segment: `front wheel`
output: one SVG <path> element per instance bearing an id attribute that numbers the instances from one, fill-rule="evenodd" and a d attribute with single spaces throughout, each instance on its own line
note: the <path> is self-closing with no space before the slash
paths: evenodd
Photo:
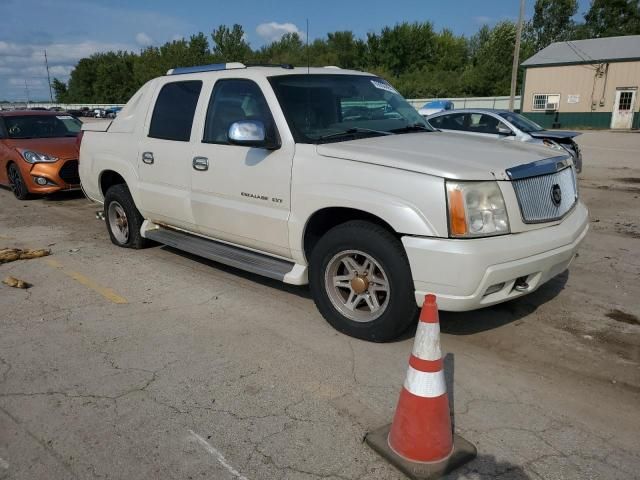
<path id="1" fill-rule="evenodd" d="M 356 338 L 379 342 L 389 341 L 398 337 L 415 321 L 418 310 L 415 299 L 415 291 L 409 264 L 401 242 L 389 231 L 373 223 L 357 220 L 338 225 L 325 234 L 314 248 L 310 258 L 309 274 L 310 288 L 317 307 L 324 317 L 334 328 Z"/>
<path id="2" fill-rule="evenodd" d="M 26 200 L 30 198 L 30 194 L 27 186 L 17 165 L 12 162 L 8 169 L 8 173 L 9 183 L 10 187 L 14 194 L 17 199 L 22 200 Z"/>

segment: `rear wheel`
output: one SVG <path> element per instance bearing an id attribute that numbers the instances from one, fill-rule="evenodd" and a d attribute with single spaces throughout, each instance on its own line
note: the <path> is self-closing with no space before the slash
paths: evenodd
<path id="1" fill-rule="evenodd" d="M 27 200 L 30 196 L 27 185 L 26 184 L 17 165 L 13 163 L 8 167 L 8 172 L 9 184 L 15 196 L 20 200 Z"/>
<path id="2" fill-rule="evenodd" d="M 401 243 L 391 232 L 373 223 L 358 220 L 348 222 L 333 228 L 322 237 L 312 251 L 309 272 L 310 288 L 318 309 L 333 327 L 353 337 L 380 342 L 392 340 L 400 335 L 415 321 L 418 310 L 415 299 L 413 282 L 408 261 Z"/>
<path id="3" fill-rule="evenodd" d="M 105 196 L 104 210 L 104 214 L 107 227 L 112 243 L 121 247 L 139 249 L 147 245 L 147 240 L 141 235 L 140 230 L 144 219 L 136 207 L 127 186 L 123 184 L 118 184 L 109 188 Z"/>

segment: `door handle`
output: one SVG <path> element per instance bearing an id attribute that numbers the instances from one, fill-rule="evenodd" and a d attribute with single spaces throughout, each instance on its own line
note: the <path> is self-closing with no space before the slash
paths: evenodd
<path id="1" fill-rule="evenodd" d="M 209 165 L 208 158 L 199 156 L 195 156 L 197 157 L 194 157 L 192 163 L 193 169 L 200 171 L 204 171 L 208 170 Z"/>
<path id="2" fill-rule="evenodd" d="M 154 162 L 154 157 L 152 152 L 143 152 L 142 157 L 142 161 L 146 164 L 153 164 Z"/>

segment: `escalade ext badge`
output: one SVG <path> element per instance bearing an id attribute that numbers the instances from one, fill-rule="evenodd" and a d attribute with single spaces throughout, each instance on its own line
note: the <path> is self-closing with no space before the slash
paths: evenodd
<path id="1" fill-rule="evenodd" d="M 570 163 L 569 161 L 570 157 L 568 155 L 564 156 L 559 156 L 548 158 L 525 164 L 519 165 L 505 170 L 511 180 L 516 180 L 531 177 L 555 173 L 568 167 Z"/>

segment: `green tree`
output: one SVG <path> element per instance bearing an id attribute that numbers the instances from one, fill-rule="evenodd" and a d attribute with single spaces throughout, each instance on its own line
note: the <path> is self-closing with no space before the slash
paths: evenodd
<path id="1" fill-rule="evenodd" d="M 135 83 L 133 73 L 134 55 L 130 53 L 121 51 L 101 54 L 96 56 L 96 77 L 93 86 L 93 97 L 91 101 L 105 103 L 124 103 L 133 95 L 139 86 Z"/>
<path id="2" fill-rule="evenodd" d="M 472 50 L 473 54 L 471 63 L 465 71 L 463 80 L 465 93 L 478 96 L 508 95 L 510 88 L 511 68 L 513 60 L 513 49 L 516 32 L 516 26 L 513 22 L 505 21 L 499 23 L 492 29 L 482 29 L 472 40 Z"/>
<path id="3" fill-rule="evenodd" d="M 221 25 L 210 34 L 214 42 L 213 49 L 213 53 L 217 60 L 224 62 L 241 62 L 249 60 L 253 53 L 249 45 L 245 40 L 245 34 L 242 26 L 235 23 L 231 29 L 225 25 Z"/>
<path id="4" fill-rule="evenodd" d="M 537 0 L 534 7 L 534 14 L 532 19 L 526 24 L 524 32 L 525 41 L 530 42 L 533 49 L 537 51 L 542 49 L 554 42 L 568 40 L 573 36 L 576 25 L 572 18 L 577 12 L 578 7 L 577 0 Z"/>
<path id="5" fill-rule="evenodd" d="M 585 22 L 583 36 L 587 35 L 590 37 L 604 37 L 630 35 L 635 35 L 640 34 L 640 1 L 636 0 L 593 0 L 589 10 L 585 16 Z"/>
<path id="6" fill-rule="evenodd" d="M 435 54 L 435 34 L 431 23 L 409 23 L 405 22 L 391 27 L 384 27 L 380 33 L 378 51 L 380 66 L 390 71 L 395 75 L 399 75 L 404 72 L 420 69 L 433 61 Z"/>
<path id="7" fill-rule="evenodd" d="M 298 33 L 293 32 L 283 35 L 279 40 L 275 41 L 268 45 L 262 47 L 259 51 L 255 53 L 255 58 L 258 63 L 287 64 L 301 65 L 306 63 L 305 47 Z"/>
<path id="8" fill-rule="evenodd" d="M 81 59 L 72 71 L 67 87 L 69 101 L 74 102 L 94 102 L 94 84 L 97 78 L 97 73 L 98 55 L 93 55 L 90 57 Z"/>
<path id="9" fill-rule="evenodd" d="M 63 82 L 56 78 L 54 78 L 52 82 L 52 86 L 55 96 L 56 101 L 62 103 L 67 102 L 67 98 L 68 94 L 67 89 L 67 85 Z"/>

